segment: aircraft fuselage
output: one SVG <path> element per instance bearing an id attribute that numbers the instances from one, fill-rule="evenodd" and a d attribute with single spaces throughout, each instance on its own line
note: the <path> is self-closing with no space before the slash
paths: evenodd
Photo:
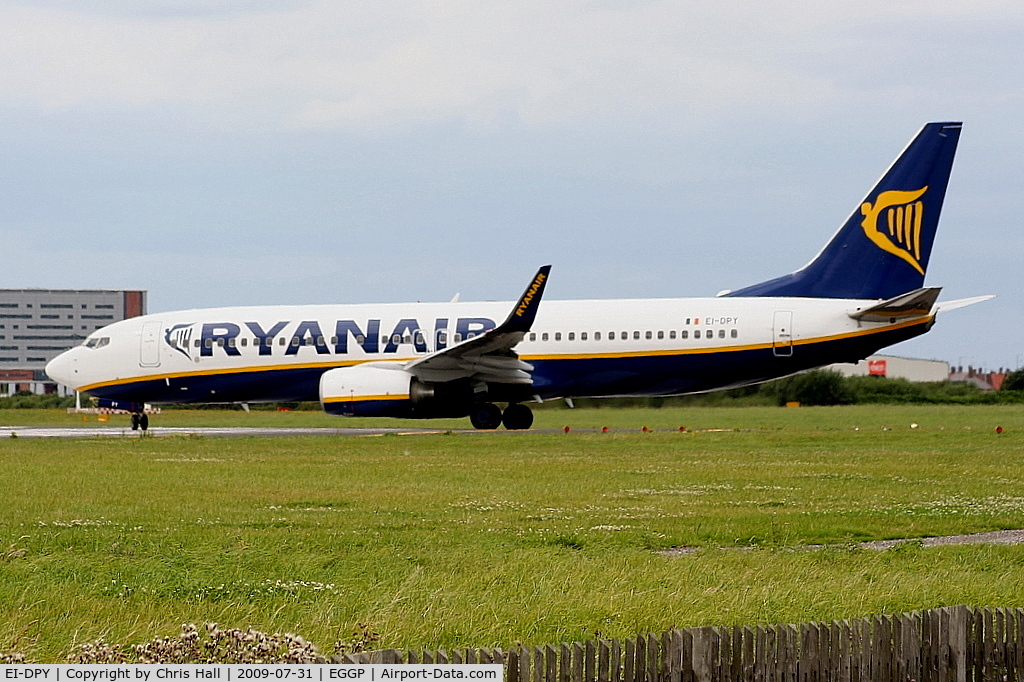
<path id="1" fill-rule="evenodd" d="M 108 399 L 167 403 L 317 401 L 320 375 L 326 370 L 382 361 L 405 363 L 495 328 L 514 303 L 434 303 L 217 308 L 150 315 L 120 322 L 105 328 L 97 344 L 75 348 L 49 369 L 72 388 Z M 849 314 L 877 302 L 824 298 L 718 298 L 545 301 L 531 330 L 516 348 L 520 359 L 534 366 L 531 396 L 547 399 L 580 396 L 664 396 L 706 391 L 759 382 L 831 362 L 858 360 L 885 346 L 926 332 L 933 319 L 931 314 L 895 323 L 871 323 L 850 319 Z"/>

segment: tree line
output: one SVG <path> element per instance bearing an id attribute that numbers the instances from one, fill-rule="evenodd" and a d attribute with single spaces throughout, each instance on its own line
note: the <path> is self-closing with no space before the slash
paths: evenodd
<path id="1" fill-rule="evenodd" d="M 599 407 L 646 406 L 656 408 L 666 406 L 766 406 L 794 403 L 811 406 L 857 404 L 989 404 L 1024 403 L 1024 367 L 1008 373 L 999 391 L 985 391 L 967 382 L 914 382 L 904 379 L 868 376 L 846 377 L 834 370 L 815 370 L 752 386 L 704 394 L 667 398 L 578 399 L 573 403 L 580 407 Z M 75 406 L 75 398 L 20 392 L 12 396 L 0 398 L 0 409 L 57 409 Z M 319 403 L 287 403 L 289 409 L 319 410 Z M 187 409 L 242 409 L 235 405 L 181 406 Z M 276 409 L 278 405 L 253 405 L 253 409 Z M 555 407 L 562 406 L 561 401 L 546 404 Z"/>
<path id="2" fill-rule="evenodd" d="M 945 381 L 935 382 L 913 382 L 905 379 L 868 376 L 846 377 L 836 370 L 819 369 L 752 386 L 711 393 L 670 398 L 624 399 L 582 399 L 574 401 L 577 406 L 597 407 L 630 406 L 644 405 L 652 407 L 673 406 L 783 406 L 790 402 L 811 406 L 858 404 L 987 404 L 1024 403 L 1024 369 L 1015 370 L 1007 375 L 999 391 L 985 391 L 970 383 Z"/>

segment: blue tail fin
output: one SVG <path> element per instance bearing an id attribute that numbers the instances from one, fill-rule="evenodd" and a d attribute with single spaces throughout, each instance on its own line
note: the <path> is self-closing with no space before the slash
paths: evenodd
<path id="1" fill-rule="evenodd" d="M 802 269 L 787 275 L 731 292 L 726 296 L 778 296 L 869 299 L 888 299 L 909 291 L 922 287 L 961 128 L 961 123 L 927 123 L 842 227 L 814 260 Z"/>

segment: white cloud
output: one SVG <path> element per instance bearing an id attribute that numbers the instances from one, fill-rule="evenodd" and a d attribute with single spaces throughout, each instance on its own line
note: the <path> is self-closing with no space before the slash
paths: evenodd
<path id="1" fill-rule="evenodd" d="M 482 127 L 512 118 L 525 125 L 566 125 L 582 119 L 612 121 L 627 117 L 650 117 L 687 124 L 741 106 L 799 110 L 822 105 L 838 95 L 836 74 L 822 75 L 813 63 L 816 53 L 830 49 L 839 32 L 863 22 L 907 22 L 912 35 L 914 21 L 929 19 L 950 22 L 1020 12 L 1007 2 L 820 3 L 803 0 L 766 4 L 730 2 L 700 5 L 667 1 L 639 3 L 551 3 L 538 0 L 510 3 L 455 0 L 444 2 L 347 3 L 313 2 L 272 6 L 261 2 L 230 2 L 185 4 L 175 13 L 167 3 L 104 3 L 89 13 L 73 2 L 0 7 L 0 96 L 47 109 L 85 106 L 142 107 L 173 103 L 232 116 L 298 126 L 399 126 L 452 118 Z M 853 44 L 849 53 L 850 64 L 869 57 L 862 45 Z"/>

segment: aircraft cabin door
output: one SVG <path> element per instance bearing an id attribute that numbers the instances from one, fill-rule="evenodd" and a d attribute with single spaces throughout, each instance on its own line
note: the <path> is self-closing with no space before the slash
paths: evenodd
<path id="1" fill-rule="evenodd" d="M 793 353 L 792 320 L 793 315 L 791 311 L 775 311 L 773 321 L 773 352 L 776 357 L 790 357 Z"/>
<path id="2" fill-rule="evenodd" d="M 157 322 L 148 322 L 143 325 L 141 336 L 140 353 L 140 366 L 145 367 L 157 367 L 160 365 L 159 348 L 159 342 L 162 325 L 158 320 Z"/>

